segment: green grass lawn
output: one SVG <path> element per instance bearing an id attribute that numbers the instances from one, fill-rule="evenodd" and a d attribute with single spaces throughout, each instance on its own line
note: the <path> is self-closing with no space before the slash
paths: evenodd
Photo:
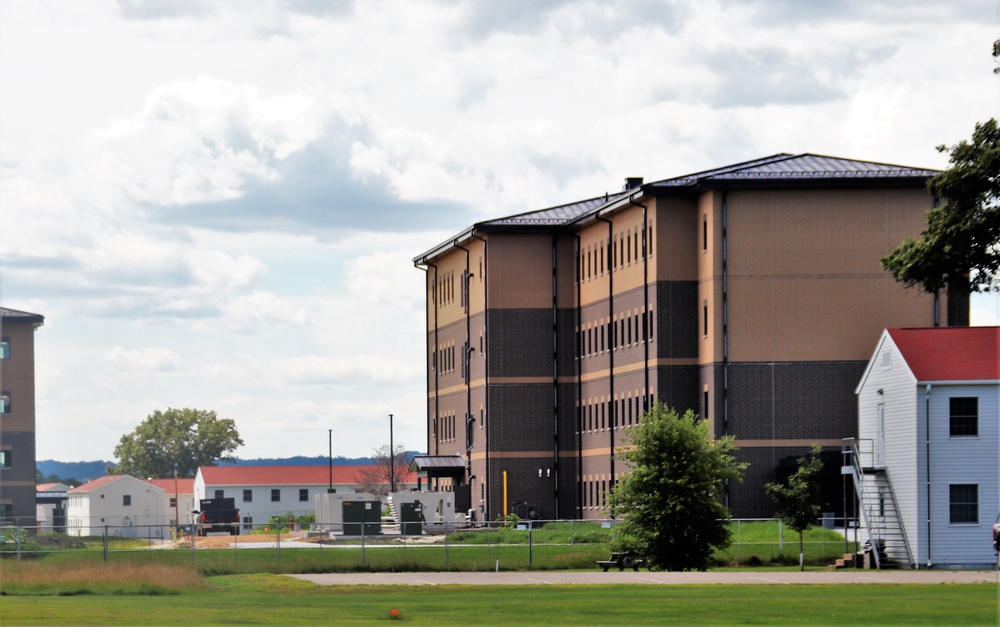
<path id="1" fill-rule="evenodd" d="M 379 624 L 390 620 L 391 609 L 397 609 L 400 622 L 416 625 L 537 625 L 570 624 L 590 625 L 779 623 L 784 624 L 855 624 L 878 625 L 923 624 L 997 625 L 998 618 L 996 585 L 863 585 L 846 586 L 710 585 L 703 586 L 621 585 L 589 586 L 351 586 L 343 587 L 321 586 L 281 576 L 264 574 L 209 577 L 197 591 L 152 595 L 5 596 L 0 603 L 4 624 L 210 625 L 215 624 Z"/>

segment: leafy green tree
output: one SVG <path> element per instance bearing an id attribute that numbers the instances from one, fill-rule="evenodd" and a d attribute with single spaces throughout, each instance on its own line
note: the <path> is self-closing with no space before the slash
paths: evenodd
<path id="1" fill-rule="evenodd" d="M 609 501 L 612 516 L 619 520 L 613 545 L 615 549 L 646 558 L 652 569 L 675 571 L 707 569 L 713 547 L 724 548 L 730 544 L 729 511 L 720 501 L 726 480 L 739 481 L 747 464 L 736 463 L 731 437 L 712 439 L 708 424 L 691 411 L 682 415 L 658 402 L 627 435 L 629 444 L 614 453 L 629 464 L 631 471 L 612 488 Z"/>
<path id="2" fill-rule="evenodd" d="M 124 435 L 114 450 L 115 457 L 120 461 L 115 465 L 109 465 L 108 473 L 127 474 L 138 477 L 164 478 L 173 476 L 175 466 L 179 477 L 193 477 L 199 466 L 212 465 L 221 460 L 230 461 L 234 459 L 231 454 L 240 446 L 244 444 L 232 419 L 219 419 L 214 411 L 169 408 L 164 412 L 156 411 L 148 416 L 132 433 Z"/>
<path id="3" fill-rule="evenodd" d="M 787 526 L 798 533 L 800 552 L 799 557 L 800 571 L 804 569 L 803 532 L 809 528 L 820 514 L 821 507 L 818 501 L 820 489 L 819 477 L 823 464 L 820 458 L 821 448 L 818 444 L 814 444 L 809 455 L 799 458 L 797 470 L 783 483 L 766 483 L 766 490 L 778 507 L 777 514 Z"/>
<path id="4" fill-rule="evenodd" d="M 928 188 L 933 195 L 947 204 L 927 211 L 927 225 L 918 241 L 909 237 L 881 260 L 883 268 L 892 273 L 896 280 L 910 286 L 920 285 L 925 291 L 934 292 L 945 287 L 962 294 L 1000 289 L 1000 146 L 1000 128 L 994 118 L 986 122 L 976 125 L 970 142 L 964 140 L 950 148 L 943 145 L 936 147 L 941 153 L 950 150 L 950 168 L 929 179 Z"/>

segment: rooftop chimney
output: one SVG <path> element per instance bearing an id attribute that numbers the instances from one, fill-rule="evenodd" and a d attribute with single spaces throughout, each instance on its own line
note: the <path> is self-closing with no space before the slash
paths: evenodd
<path id="1" fill-rule="evenodd" d="M 622 191 L 629 191 L 629 190 L 641 187 L 643 183 L 643 177 L 627 177 L 625 180 L 625 184 Z"/>

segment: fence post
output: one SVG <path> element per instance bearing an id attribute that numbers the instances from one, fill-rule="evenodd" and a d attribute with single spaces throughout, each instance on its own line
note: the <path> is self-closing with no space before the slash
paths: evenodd
<path id="1" fill-rule="evenodd" d="M 104 562 L 107 563 L 108 561 L 108 554 L 109 550 L 108 543 L 108 526 L 107 524 L 104 525 L 103 542 L 103 550 Z"/>
<path id="2" fill-rule="evenodd" d="M 741 535 L 741 520 L 737 518 L 737 560 L 741 559 L 742 552 Z"/>
<path id="3" fill-rule="evenodd" d="M 23 528 L 19 527 L 15 527 L 16 530 L 15 535 L 15 540 L 17 556 L 17 560 L 20 561 L 22 557 L 22 536 Z"/>
<path id="4" fill-rule="evenodd" d="M 449 541 L 448 526 L 448 522 L 444 522 L 445 544 L 445 567 L 448 567 L 449 563 Z"/>
<path id="5" fill-rule="evenodd" d="M 783 521 L 779 517 L 778 521 L 779 539 L 779 556 L 784 560 L 784 553 L 783 530 Z"/>
<path id="6" fill-rule="evenodd" d="M 363 567 L 366 562 L 365 550 L 366 548 L 366 523 L 362 518 L 362 522 L 360 523 L 361 531 L 361 561 Z"/>
<path id="7" fill-rule="evenodd" d="M 533 564 L 533 521 L 529 519 L 528 522 L 529 540 L 528 547 L 529 567 Z"/>
<path id="8" fill-rule="evenodd" d="M 276 558 L 277 564 L 280 564 L 280 554 L 281 556 L 280 541 L 281 521 L 279 519 L 276 525 L 276 550 Z"/>

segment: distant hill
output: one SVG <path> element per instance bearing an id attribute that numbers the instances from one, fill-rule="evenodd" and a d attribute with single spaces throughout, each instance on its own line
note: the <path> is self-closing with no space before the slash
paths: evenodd
<path id="1" fill-rule="evenodd" d="M 105 476 L 107 465 L 114 462 L 106 461 L 74 462 L 65 462 L 50 460 L 36 461 L 36 466 L 46 480 L 51 476 L 55 476 L 60 480 L 75 479 L 82 483 Z M 277 466 L 295 466 L 328 465 L 330 459 L 326 456 L 295 456 L 287 458 L 272 458 L 238 459 L 234 462 L 223 462 L 219 465 L 258 466 L 272 465 Z M 332 459 L 334 465 L 364 465 L 371 464 L 374 460 L 369 457 L 348 458 L 339 456 Z M 424 453 L 410 451 L 406 453 L 408 459 Z"/>

